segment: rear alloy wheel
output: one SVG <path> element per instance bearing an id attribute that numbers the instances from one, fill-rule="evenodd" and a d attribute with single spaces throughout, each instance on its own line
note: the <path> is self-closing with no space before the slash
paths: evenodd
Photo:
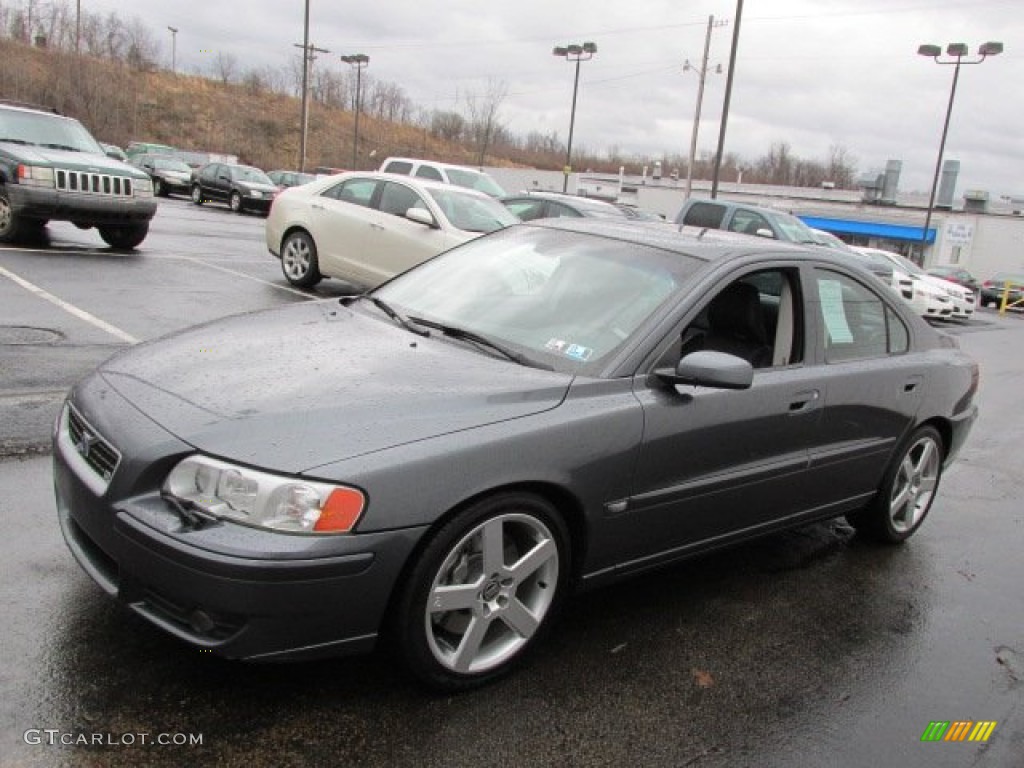
<path id="1" fill-rule="evenodd" d="M 229 204 L 231 210 L 236 213 L 242 213 L 242 198 L 239 192 L 236 191 L 231 193 Z"/>
<path id="2" fill-rule="evenodd" d="M 569 571 L 569 539 L 565 525 L 555 508 L 541 497 L 523 493 L 503 493 L 473 504 L 442 527 L 415 561 L 393 618 L 399 650 L 412 674 L 431 687 L 449 692 L 477 687 L 507 672 L 533 646 L 550 623 L 566 591 Z"/>
<path id="3" fill-rule="evenodd" d="M 308 288 L 317 284 L 322 278 L 318 268 L 317 250 L 314 242 L 309 234 L 303 231 L 296 231 L 287 236 L 282 246 L 281 255 L 283 273 L 288 281 L 297 287 Z"/>
<path id="4" fill-rule="evenodd" d="M 14 243 L 26 234 L 26 222 L 22 219 L 15 215 L 8 194 L 4 188 L 0 186 L 0 243 Z"/>
<path id="5" fill-rule="evenodd" d="M 123 250 L 132 250 L 142 243 L 148 233 L 149 223 L 116 226 L 106 226 L 98 227 L 98 231 L 102 239 L 114 249 Z"/>
<path id="6" fill-rule="evenodd" d="M 910 537 L 922 524 L 929 511 L 935 496 L 941 475 L 944 452 L 942 436 L 932 426 L 923 426 L 913 433 L 896 455 L 887 472 L 877 495 L 867 507 L 846 517 L 853 527 L 867 536 L 883 543 L 899 543 Z"/>
<path id="7" fill-rule="evenodd" d="M 192 186 L 191 193 L 191 199 L 194 204 L 199 205 L 203 205 L 203 199 L 200 186 L 197 184 Z"/>

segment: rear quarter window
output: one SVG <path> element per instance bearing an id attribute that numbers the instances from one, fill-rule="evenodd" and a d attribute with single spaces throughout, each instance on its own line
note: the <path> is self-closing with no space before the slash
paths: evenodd
<path id="1" fill-rule="evenodd" d="M 412 168 L 412 163 L 401 161 L 392 161 L 387 163 L 384 169 L 384 172 L 405 175 L 410 175 Z"/>
<path id="2" fill-rule="evenodd" d="M 698 202 L 690 206 L 685 212 L 683 221 L 678 223 L 699 227 L 717 229 L 721 228 L 725 212 L 724 206 L 711 203 Z"/>

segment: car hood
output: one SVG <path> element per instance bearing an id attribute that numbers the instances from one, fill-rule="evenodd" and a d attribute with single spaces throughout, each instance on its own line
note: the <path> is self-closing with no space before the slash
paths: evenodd
<path id="1" fill-rule="evenodd" d="M 269 193 L 276 193 L 278 189 L 277 185 L 255 182 L 241 181 L 236 183 L 238 187 L 244 190 L 256 190 Z"/>
<path id="2" fill-rule="evenodd" d="M 112 174 L 142 179 L 147 179 L 148 175 L 128 164 L 107 156 L 103 155 L 0 142 L 2 146 L 16 156 L 21 162 L 34 165 L 46 165 L 73 170 Z"/>
<path id="3" fill-rule="evenodd" d="M 570 374 L 534 369 L 491 357 L 455 342 L 416 336 L 385 320 L 354 312 L 333 300 L 227 318 L 132 348 L 105 362 L 98 371 L 109 385 L 164 429 L 205 453 L 259 467 L 293 473 L 389 447 L 529 415 L 556 407 L 563 400 L 572 378 Z"/>
<path id="4" fill-rule="evenodd" d="M 926 282 L 935 287 L 956 297 L 961 300 L 966 300 L 969 290 L 958 284 L 936 276 L 930 275 L 922 275 L 921 278 Z"/>

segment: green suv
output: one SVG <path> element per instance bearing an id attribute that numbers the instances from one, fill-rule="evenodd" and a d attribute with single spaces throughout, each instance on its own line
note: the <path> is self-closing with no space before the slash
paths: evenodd
<path id="1" fill-rule="evenodd" d="M 0 100 L 0 243 L 14 242 L 41 229 L 50 220 L 66 220 L 83 229 L 95 227 L 105 242 L 117 249 L 133 249 L 145 239 L 156 205 L 149 176 L 140 170 L 106 155 L 98 143 L 77 120 L 40 109 Z"/>

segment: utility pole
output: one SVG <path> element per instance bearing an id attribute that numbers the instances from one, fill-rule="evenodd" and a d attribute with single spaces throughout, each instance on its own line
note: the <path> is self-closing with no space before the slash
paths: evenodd
<path id="1" fill-rule="evenodd" d="M 176 36 L 179 30 L 175 27 L 167 26 L 167 29 L 172 33 L 172 74 L 176 74 Z"/>
<path id="2" fill-rule="evenodd" d="M 694 120 L 692 129 L 688 163 L 685 193 L 685 199 L 690 199 L 692 188 L 693 168 L 695 161 L 698 133 L 705 81 L 708 70 L 708 61 L 711 38 L 713 28 L 727 25 L 729 20 L 722 20 L 716 23 L 712 14 L 708 19 L 708 23 L 702 61 L 700 68 L 696 70 L 699 77 L 699 82 Z M 687 60 L 684 64 L 684 71 L 693 68 Z M 721 64 L 716 67 L 716 72 L 721 73 Z"/>
<path id="3" fill-rule="evenodd" d="M 737 4 L 735 18 L 724 102 L 714 167 L 711 194 L 712 200 L 717 197 L 721 164 L 723 155 L 730 101 L 735 70 L 736 55 L 739 37 L 742 13 L 743 0 L 737 0 Z"/>
<path id="4" fill-rule="evenodd" d="M 326 49 L 317 48 L 309 42 L 309 0 L 305 0 L 304 23 L 304 35 L 302 44 L 294 44 L 295 46 L 303 49 L 302 97 L 301 108 L 300 154 L 299 163 L 299 172 L 305 172 L 307 138 L 308 133 L 309 99 L 309 72 L 314 52 L 329 53 Z"/>
<path id="5" fill-rule="evenodd" d="M 75 45 L 76 56 L 80 55 L 81 24 L 81 0 L 76 0 L 76 22 Z"/>

